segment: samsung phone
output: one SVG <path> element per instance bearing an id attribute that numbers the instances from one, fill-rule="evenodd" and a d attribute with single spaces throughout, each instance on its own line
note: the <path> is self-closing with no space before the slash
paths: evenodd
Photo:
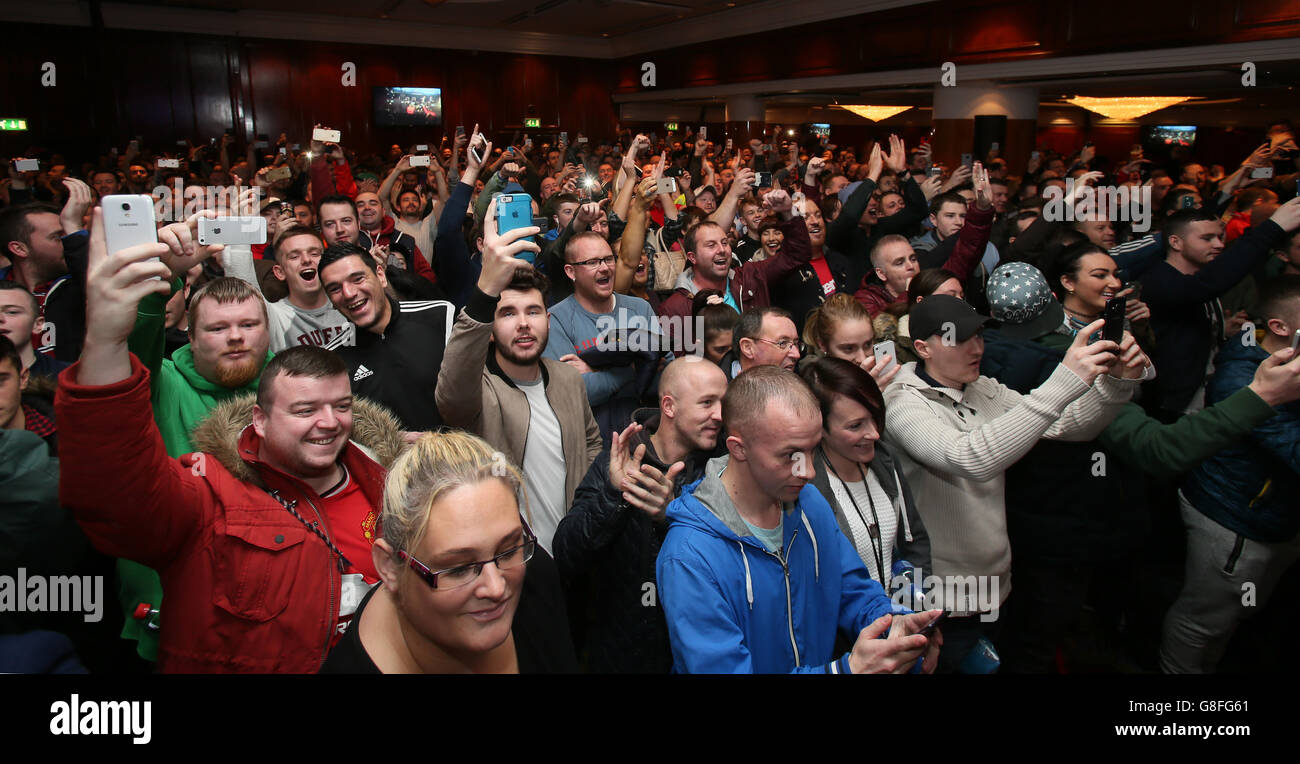
<path id="1" fill-rule="evenodd" d="M 322 128 L 314 128 L 312 136 L 312 140 L 324 143 L 330 143 L 337 144 L 341 142 L 341 131 Z"/>
<path id="2" fill-rule="evenodd" d="M 1118 344 L 1122 342 L 1123 338 L 1127 296 L 1118 296 L 1108 300 L 1103 312 L 1105 323 L 1102 334 L 1102 339 L 1112 341 Z"/>
<path id="3" fill-rule="evenodd" d="M 430 167 L 430 157 L 427 155 L 419 155 L 417 156 L 412 156 L 410 162 L 411 167 Z"/>
<path id="4" fill-rule="evenodd" d="M 267 240 L 266 218 L 259 216 L 225 217 L 212 218 L 200 217 L 198 223 L 198 242 L 203 245 L 226 244 L 264 244 Z"/>
<path id="5" fill-rule="evenodd" d="M 154 244 L 158 242 L 156 232 L 154 202 L 149 195 L 110 195 L 103 198 L 102 203 L 103 217 L 107 249 L 110 255 L 139 244 Z"/>
<path id="6" fill-rule="evenodd" d="M 876 360 L 875 370 L 879 371 L 887 369 L 891 363 L 896 365 L 897 361 L 896 348 L 895 343 L 891 340 L 886 340 L 873 345 L 873 353 Z"/>

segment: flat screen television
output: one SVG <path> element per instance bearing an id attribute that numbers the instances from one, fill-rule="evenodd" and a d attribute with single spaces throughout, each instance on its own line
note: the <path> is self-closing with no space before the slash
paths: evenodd
<path id="1" fill-rule="evenodd" d="M 831 126 L 829 123 L 810 123 L 810 133 L 820 138 L 829 138 Z"/>
<path id="2" fill-rule="evenodd" d="M 1145 141 L 1148 143 L 1172 147 L 1175 146 L 1192 147 L 1196 137 L 1196 126 L 1166 126 L 1145 126 Z"/>
<path id="3" fill-rule="evenodd" d="M 393 87 L 374 87 L 373 92 L 374 118 L 376 124 L 382 126 L 441 126 L 443 113 L 441 88 Z"/>

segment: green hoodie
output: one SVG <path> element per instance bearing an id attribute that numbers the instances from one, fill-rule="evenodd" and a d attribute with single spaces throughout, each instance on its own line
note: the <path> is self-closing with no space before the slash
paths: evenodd
<path id="1" fill-rule="evenodd" d="M 171 359 L 165 359 L 165 306 L 170 296 L 148 295 L 138 306 L 137 321 L 128 343 L 129 348 L 150 372 L 152 410 L 169 456 L 175 458 L 193 451 L 190 434 L 217 404 L 231 397 L 257 391 L 260 375 L 241 388 L 226 388 L 204 378 L 195 370 L 191 345 L 186 345 L 173 352 Z M 161 610 L 162 588 L 159 576 L 153 569 L 130 560 L 118 559 L 121 604 L 127 616 L 122 633 L 122 638 L 138 640 L 137 653 L 147 660 L 157 661 L 158 632 L 147 629 L 144 622 L 131 616 L 139 603 L 148 603 Z M 181 281 L 173 280 L 172 293 L 180 288 Z M 273 355 L 269 351 L 262 367 Z"/>

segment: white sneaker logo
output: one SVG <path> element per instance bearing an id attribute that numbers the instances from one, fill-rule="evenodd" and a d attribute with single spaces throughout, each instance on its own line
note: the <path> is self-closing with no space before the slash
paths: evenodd
<path id="1" fill-rule="evenodd" d="M 373 375 L 374 372 L 363 365 L 360 365 L 352 378 L 352 382 L 356 382 Z"/>

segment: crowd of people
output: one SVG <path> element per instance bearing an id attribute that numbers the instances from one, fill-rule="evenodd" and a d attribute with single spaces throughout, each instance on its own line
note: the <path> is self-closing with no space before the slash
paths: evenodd
<path id="1" fill-rule="evenodd" d="M 1265 607 L 1300 554 L 1300 197 L 1300 154 L 1291 124 L 1280 121 L 1232 174 L 1180 150 L 1154 159 L 1036 150 L 1017 176 L 997 151 L 950 169 L 892 134 L 853 148 L 814 135 L 708 141 L 704 133 L 515 136 L 503 147 L 463 125 L 438 142 L 369 155 L 346 143 L 252 140 L 238 156 L 233 135 L 154 150 L 137 140 L 75 168 L 58 151 L 33 147 L 39 170 L 10 162 L 0 205 L 0 575 L 104 576 L 115 594 L 102 624 L 70 614 L 0 606 L 0 671 L 383 673 L 951 673 L 1109 671 L 1215 672 L 1241 622 Z M 118 196 L 152 194 L 157 241 L 110 249 Z M 1150 194 L 1151 232 L 1083 203 L 1093 189 L 1125 187 Z M 265 243 L 201 243 L 201 220 L 244 214 L 265 219 Z M 1164 587 L 1136 581 L 1160 568 L 1146 559 L 1181 565 Z M 1099 659 L 1079 647 L 1085 638 L 1107 647 Z M 1053 194 L 1080 215 L 1053 214 Z"/>

